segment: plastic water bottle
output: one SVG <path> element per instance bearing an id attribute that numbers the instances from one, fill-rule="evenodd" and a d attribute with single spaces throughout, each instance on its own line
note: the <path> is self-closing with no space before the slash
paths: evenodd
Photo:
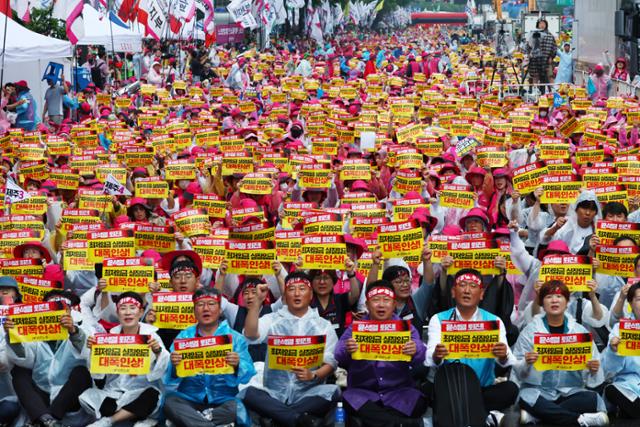
<path id="1" fill-rule="evenodd" d="M 343 403 L 342 402 L 338 402 L 337 407 L 335 413 L 335 419 L 334 426 L 337 427 L 345 427 L 346 423 L 345 422 L 346 417 L 345 416 L 345 411 L 343 407 Z"/>

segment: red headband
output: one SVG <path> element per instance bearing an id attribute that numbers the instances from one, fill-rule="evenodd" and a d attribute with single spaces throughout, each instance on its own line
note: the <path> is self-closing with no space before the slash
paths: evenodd
<path id="1" fill-rule="evenodd" d="M 197 297 L 193 298 L 193 302 L 194 304 L 201 300 L 210 299 L 216 300 L 218 302 L 222 301 L 220 295 L 202 294 Z"/>
<path id="2" fill-rule="evenodd" d="M 142 304 L 136 299 L 132 297 L 124 297 L 118 301 L 117 305 L 118 309 L 121 305 L 126 304 L 130 304 L 134 305 L 139 308 L 141 308 Z"/>
<path id="3" fill-rule="evenodd" d="M 285 286 L 287 287 L 291 285 L 295 285 L 304 284 L 310 288 L 311 288 L 311 283 L 309 280 L 302 278 L 295 278 L 287 282 Z"/>
<path id="4" fill-rule="evenodd" d="M 468 273 L 460 276 L 456 279 L 456 284 L 461 284 L 459 283 L 468 281 L 474 283 L 476 283 L 478 286 L 482 286 L 482 282 L 480 278 L 477 276 L 473 274 Z"/>
<path id="5" fill-rule="evenodd" d="M 562 290 L 560 286 L 555 286 L 553 289 L 552 288 L 548 294 L 549 295 L 562 295 Z"/>
<path id="6" fill-rule="evenodd" d="M 378 295 L 382 295 L 387 296 L 393 299 L 395 299 L 395 292 L 391 289 L 386 287 L 382 287 L 378 286 L 368 291 L 366 295 L 366 299 L 368 300 Z"/>

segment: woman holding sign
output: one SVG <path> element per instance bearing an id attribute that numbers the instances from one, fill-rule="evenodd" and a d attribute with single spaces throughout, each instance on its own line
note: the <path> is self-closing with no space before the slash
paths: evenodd
<path id="1" fill-rule="evenodd" d="M 136 420 L 136 427 L 152 426 L 156 424 L 155 420 L 146 418 L 156 412 L 160 403 L 161 380 L 169 364 L 169 354 L 164 347 L 155 327 L 140 322 L 144 312 L 143 299 L 136 292 L 124 292 L 116 299 L 116 307 L 119 325 L 111 329 L 110 333 L 91 337 L 87 341 L 92 354 L 85 352 L 85 356 L 90 359 L 90 370 L 94 378 L 106 380 L 103 388 L 93 387 L 80 394 L 80 402 L 85 409 L 99 418 L 90 427 L 108 427 L 120 421 Z M 131 337 L 135 344 L 130 346 L 117 336 Z M 108 372 L 131 372 L 116 374 L 104 374 L 105 369 Z M 140 358 L 142 363 L 141 367 L 136 367 Z M 114 350 L 117 357 L 110 356 Z M 115 341 L 117 345 L 107 344 Z M 127 353 L 136 355 L 126 357 Z"/>
<path id="2" fill-rule="evenodd" d="M 640 419 L 640 356 L 640 332 L 640 283 L 634 283 L 626 293 L 626 302 L 630 304 L 632 313 L 629 319 L 622 319 L 614 327 L 610 335 L 609 344 L 603 353 L 603 370 L 613 377 L 611 385 L 605 386 L 604 395 L 608 401 L 617 407 L 619 414 L 627 418 Z"/>
<path id="3" fill-rule="evenodd" d="M 541 422 L 557 425 L 602 426 L 609 423 L 603 399 L 595 392 L 584 388 L 594 388 L 601 384 L 604 378 L 599 359 L 599 353 L 586 328 L 574 320 L 567 312 L 570 294 L 566 285 L 560 281 L 550 281 L 544 283 L 538 292 L 538 303 L 544 308 L 544 313 L 535 317 L 522 331 L 512 353 L 519 360 L 515 366 L 515 372 L 520 380 L 521 424 Z"/>

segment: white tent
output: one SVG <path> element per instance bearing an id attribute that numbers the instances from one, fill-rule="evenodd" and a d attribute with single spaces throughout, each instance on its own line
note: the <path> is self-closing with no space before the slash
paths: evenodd
<path id="1" fill-rule="evenodd" d="M 4 65 L 57 58 L 68 57 L 72 56 L 72 46 L 68 41 L 60 40 L 42 35 L 29 30 L 11 19 L 7 19 L 6 15 L 0 13 L 0 30 L 4 32 L 5 20 L 7 27 L 7 36 L 6 45 L 4 53 Z M 2 50 L 0 50 L 0 62 L 2 59 Z"/>
<path id="2" fill-rule="evenodd" d="M 78 41 L 77 45 L 104 45 L 107 51 L 128 52 L 141 51 L 142 41 L 141 35 L 137 32 L 123 28 L 111 22 L 107 16 L 101 17 L 98 11 L 86 3 L 83 8 L 84 36 Z"/>

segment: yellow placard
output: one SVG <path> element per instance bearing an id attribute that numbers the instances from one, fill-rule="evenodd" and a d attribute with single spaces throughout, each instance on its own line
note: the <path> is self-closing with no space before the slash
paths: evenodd
<path id="1" fill-rule="evenodd" d="M 466 240 L 464 241 L 452 241 L 448 242 L 447 250 L 449 255 L 454 259 L 454 263 L 448 270 L 448 274 L 454 274 L 464 268 L 472 268 L 477 270 L 484 275 L 496 275 L 500 274 L 500 270 L 495 267 L 495 257 L 500 255 L 500 249 L 493 241 L 485 240 Z"/>
<path id="2" fill-rule="evenodd" d="M 538 353 L 538 359 L 534 364 L 534 368 L 539 371 L 555 370 L 572 371 L 576 371 L 585 369 L 588 361 L 592 359 L 592 341 L 590 333 L 567 334 L 548 334 L 536 333 L 534 336 L 534 352 Z"/>
<path id="3" fill-rule="evenodd" d="M 492 352 L 494 345 L 498 343 L 500 334 L 498 321 L 441 321 L 441 337 L 440 342 L 447 347 L 448 351 L 447 359 L 470 359 L 491 358 L 495 357 Z"/>
<path id="4" fill-rule="evenodd" d="M 471 186 L 466 185 L 448 184 L 443 184 L 440 196 L 440 206 L 447 207 L 467 209 L 472 209 L 475 205 L 476 196 Z"/>
<path id="5" fill-rule="evenodd" d="M 109 230 L 87 233 L 89 262 L 96 263 L 102 262 L 106 258 L 131 258 L 135 256 L 135 241 L 133 235 L 133 230 Z"/>
<path id="6" fill-rule="evenodd" d="M 635 270 L 634 261 L 640 252 L 637 247 L 629 246 L 599 245 L 596 248 L 596 257 L 599 261 L 599 265 L 595 272 L 597 273 L 620 277 L 635 277 Z"/>
<path id="7" fill-rule="evenodd" d="M 145 261 L 141 258 L 118 258 L 116 259 L 104 259 L 103 264 L 102 277 L 107 283 L 106 292 L 124 292 L 131 291 L 141 293 L 145 293 L 149 291 L 149 283 L 153 282 L 154 278 L 154 265 L 147 265 Z"/>
<path id="8" fill-rule="evenodd" d="M 266 275 L 273 274 L 272 264 L 276 259 L 275 250 L 273 242 L 261 241 L 248 241 L 230 240 L 225 242 L 225 256 L 228 262 L 228 272 L 235 274 Z"/>
<path id="9" fill-rule="evenodd" d="M 234 368 L 226 362 L 226 354 L 232 351 L 232 335 L 220 335 L 218 336 L 200 337 L 174 340 L 174 351 L 182 355 L 182 360 L 176 367 L 176 375 L 179 377 L 188 377 L 198 375 L 213 375 L 234 374 Z"/>
<path id="10" fill-rule="evenodd" d="M 95 374 L 145 375 L 151 371 L 151 349 L 148 344 L 150 335 L 98 334 L 94 336 L 96 342 L 91 346 L 90 367 L 90 373 Z"/>
<path id="11" fill-rule="evenodd" d="M 319 367 L 323 364 L 326 338 L 324 335 L 306 336 L 277 336 L 271 335 L 268 337 L 267 358 L 267 365 L 269 369 L 282 370 L 290 370 L 294 368 L 300 368 L 311 369 Z"/>
<path id="12" fill-rule="evenodd" d="M 640 356 L 640 320 L 628 319 L 621 319 L 619 323 L 619 335 L 620 341 L 617 353 L 622 356 Z"/>
<path id="13" fill-rule="evenodd" d="M 590 290 L 586 283 L 593 278 L 593 268 L 589 258 L 581 255 L 551 255 L 545 257 L 541 266 L 539 276 L 543 283 L 552 280 L 559 280 L 566 284 L 571 292 L 582 292 Z"/>
<path id="14" fill-rule="evenodd" d="M 8 317 L 13 321 L 14 327 L 9 330 L 9 340 L 10 344 L 39 341 L 60 341 L 68 338 L 68 333 L 67 329 L 63 328 L 60 322 L 63 315 L 67 314 L 67 309 L 63 302 L 45 302 L 25 304 L 10 305 L 8 312 Z"/>
<path id="15" fill-rule="evenodd" d="M 172 215 L 172 217 L 176 225 L 185 236 L 190 237 L 198 235 L 209 235 L 210 223 L 208 214 L 205 209 L 184 209 Z"/>
<path id="16" fill-rule="evenodd" d="M 411 326 L 409 321 L 401 320 L 393 320 L 389 321 L 357 321 L 353 323 L 352 330 L 352 337 L 356 342 L 358 346 L 357 350 L 352 355 L 352 360 L 391 361 L 411 361 L 411 356 L 403 354 L 402 351 L 404 344 L 411 340 Z"/>
<path id="17" fill-rule="evenodd" d="M 346 247 L 343 236 L 337 235 L 328 236 L 322 235 L 317 235 L 313 236 L 307 236 L 303 237 L 301 255 L 303 259 L 303 264 L 305 269 L 340 269 L 344 268 L 344 264 L 347 256 Z"/>
<path id="18" fill-rule="evenodd" d="M 184 292 L 158 292 L 153 294 L 152 301 L 152 306 L 156 316 L 156 320 L 153 326 L 163 329 L 168 329 L 181 330 L 193 325 L 196 323 L 192 298 L 193 294 Z"/>

